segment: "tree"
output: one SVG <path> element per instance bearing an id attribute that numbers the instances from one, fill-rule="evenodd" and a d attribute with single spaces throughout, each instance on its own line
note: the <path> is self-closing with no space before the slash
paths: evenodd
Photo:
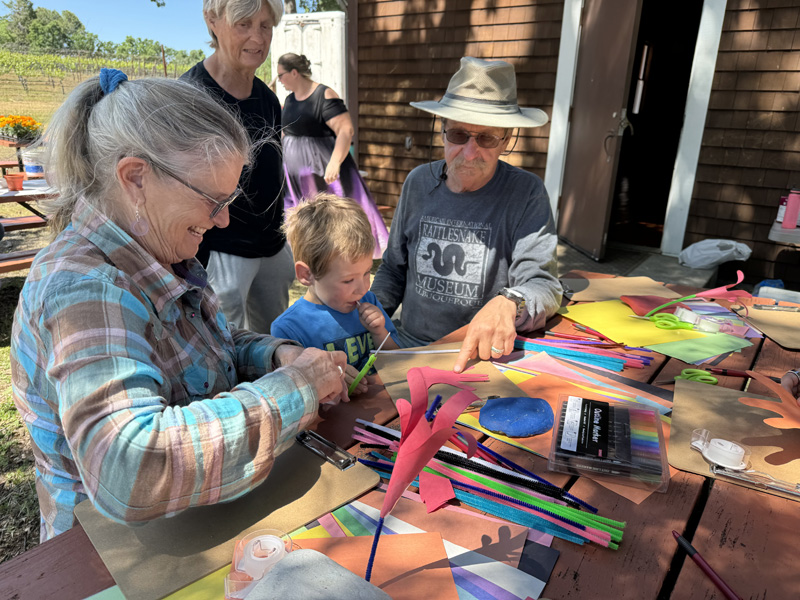
<path id="1" fill-rule="evenodd" d="M 131 36 L 127 36 L 125 40 L 116 47 L 116 56 L 126 58 L 131 56 L 146 57 L 160 56 L 161 52 L 161 44 L 153 40 L 140 38 L 135 38 Z"/>
<path id="2" fill-rule="evenodd" d="M 85 27 L 75 14 L 66 10 L 61 13 L 41 7 L 35 9 L 35 18 L 30 24 L 27 36 L 28 47 L 39 49 L 72 49 L 93 52 L 98 41 L 97 36 L 86 31 Z"/>
<path id="3" fill-rule="evenodd" d="M 5 35 L 10 37 L 10 42 L 23 47 L 27 47 L 28 43 L 27 38 L 30 26 L 36 17 L 32 2 L 29 0 L 4 0 L 3 5 L 10 11 L 1 18 L 5 25 Z"/>
<path id="4" fill-rule="evenodd" d="M 306 12 L 338 11 L 342 10 L 342 8 L 337 0 L 299 0 L 299 6 Z"/>
<path id="5" fill-rule="evenodd" d="M 100 41 L 95 44 L 94 52 L 96 56 L 105 57 L 112 57 L 116 56 L 116 49 L 117 45 L 112 42 L 108 41 Z"/>

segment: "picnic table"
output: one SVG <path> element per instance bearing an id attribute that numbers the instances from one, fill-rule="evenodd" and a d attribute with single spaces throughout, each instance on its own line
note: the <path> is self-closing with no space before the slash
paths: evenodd
<path id="1" fill-rule="evenodd" d="M 53 197 L 54 192 L 44 179 L 26 179 L 23 184 L 23 191 L 10 191 L 4 187 L 0 187 L 0 204 L 15 203 L 26 209 L 30 214 L 23 216 L 0 218 L 2 224 L 6 234 L 19 230 L 45 227 L 47 223 L 47 216 L 29 203 Z M 39 249 L 22 251 L 0 254 L 0 273 L 10 272 L 29 267 Z"/>
<path id="2" fill-rule="evenodd" d="M 561 554 L 541 597 L 553 599 L 718 599 L 724 597 L 698 567 L 680 551 L 670 531 L 675 530 L 685 536 L 716 571 L 742 598 L 797 598 L 800 593 L 800 571 L 795 563 L 800 527 L 800 505 L 796 502 L 726 482 L 682 471 L 671 479 L 667 493 L 654 493 L 638 505 L 586 478 L 548 472 L 547 461 L 493 439 L 483 442 L 529 470 L 569 489 L 570 493 L 598 507 L 604 516 L 628 522 L 623 541 L 617 551 L 593 545 L 581 546 L 555 538 L 553 545 Z M 115 584 L 80 524 L 0 566 L 0 597 L 20 600 L 56 597 L 66 600 L 86 598 Z M 350 437 L 354 418 L 361 417 L 379 423 L 392 422 L 398 416 L 379 378 L 371 378 L 368 392 L 351 403 L 340 405 L 316 430 L 345 447 L 353 447 Z M 724 360 L 719 366 L 731 369 L 754 369 L 766 375 L 779 376 L 800 364 L 800 356 L 766 338 Z M 688 366 L 681 361 L 662 356 L 644 369 L 627 369 L 623 375 L 642 382 L 669 379 Z M 742 390 L 743 378 L 719 377 L 719 385 Z M 548 329 L 567 331 L 568 325 L 559 316 L 548 322 Z M 463 341 L 464 327 L 439 341 Z M 747 389 L 754 394 L 770 394 L 754 380 Z M 689 294 L 696 290 L 682 286 L 669 286 L 681 293 Z M 575 271 L 585 277 L 603 276 Z"/>

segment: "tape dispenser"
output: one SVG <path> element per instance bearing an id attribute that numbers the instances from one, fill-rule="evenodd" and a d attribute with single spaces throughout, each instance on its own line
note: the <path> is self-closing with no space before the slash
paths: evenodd
<path id="1" fill-rule="evenodd" d="M 732 470 L 739 471 L 747 469 L 751 453 L 750 448 L 738 443 L 718 438 L 712 438 L 711 433 L 706 429 L 695 429 L 692 433 L 691 444 L 692 448 L 700 452 L 705 459 L 713 465 L 718 465 Z"/>
<path id="2" fill-rule="evenodd" d="M 710 465 L 710 472 L 716 476 L 721 476 L 745 482 L 755 487 L 781 492 L 796 497 L 800 497 L 800 483 L 789 482 L 778 479 L 767 473 L 750 469 L 751 448 L 740 443 L 712 437 L 711 433 L 705 429 L 696 429 L 692 432 L 691 445 L 692 449 L 698 451 Z"/>
<path id="3" fill-rule="evenodd" d="M 289 535 L 281 531 L 272 529 L 263 529 L 252 532 L 236 542 L 230 571 L 225 578 L 225 600 L 240 600 L 245 598 L 258 581 L 292 550 L 293 544 Z"/>

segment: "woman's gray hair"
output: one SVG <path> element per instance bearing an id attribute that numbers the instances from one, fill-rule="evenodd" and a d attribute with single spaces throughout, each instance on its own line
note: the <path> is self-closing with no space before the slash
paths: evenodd
<path id="1" fill-rule="evenodd" d="M 203 0 L 203 9 L 204 15 L 207 13 L 216 18 L 225 18 L 230 25 L 253 16 L 261 10 L 262 6 L 267 6 L 271 10 L 273 18 L 273 26 L 277 26 L 280 22 L 284 13 L 284 0 Z M 212 49 L 218 49 L 218 39 L 209 26 L 209 33 L 212 39 L 210 45 Z"/>
<path id="2" fill-rule="evenodd" d="M 213 168 L 214 164 L 235 158 L 251 164 L 253 147 L 245 129 L 235 115 L 203 90 L 183 81 L 160 78 L 148 78 L 124 81 L 111 94 L 103 95 L 98 76 L 80 83 L 56 112 L 43 137 L 47 180 L 57 189 L 59 196 L 47 204 L 52 230 L 57 233 L 64 229 L 70 222 L 76 202 L 81 197 L 113 219 L 115 207 L 108 202 L 119 193 L 116 169 L 119 160 L 129 156 L 141 158 L 156 166 L 158 174 L 158 164 L 176 173 L 189 173 Z"/>

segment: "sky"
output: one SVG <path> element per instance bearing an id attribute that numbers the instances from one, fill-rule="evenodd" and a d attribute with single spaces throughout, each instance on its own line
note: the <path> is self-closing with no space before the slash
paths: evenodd
<path id="1" fill-rule="evenodd" d="M 79 18 L 88 31 L 97 35 L 101 41 L 122 42 L 128 36 L 151 39 L 176 50 L 189 50 L 202 49 L 208 56 L 211 52 L 207 43 L 210 39 L 202 15 L 202 0 L 166 0 L 166 5 L 160 8 L 149 0 L 32 0 L 34 7 L 42 7 L 61 12 L 68 9 Z M 5 11 L 1 4 L 0 10 Z"/>

